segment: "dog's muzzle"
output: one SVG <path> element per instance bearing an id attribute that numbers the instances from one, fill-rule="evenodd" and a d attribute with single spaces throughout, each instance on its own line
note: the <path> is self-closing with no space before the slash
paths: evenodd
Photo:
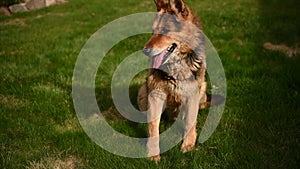
<path id="1" fill-rule="evenodd" d="M 144 54 L 148 56 L 151 56 L 152 49 L 150 48 L 144 48 L 143 51 Z"/>
<path id="2" fill-rule="evenodd" d="M 152 63 L 151 67 L 157 69 L 162 65 L 166 63 L 170 58 L 170 56 L 175 49 L 176 49 L 177 45 L 178 44 L 173 43 L 173 44 L 168 47 L 169 48 L 162 50 L 164 51 L 156 51 L 151 48 L 145 48 L 143 49 L 143 53 L 148 56 L 149 56 L 152 61 Z"/>

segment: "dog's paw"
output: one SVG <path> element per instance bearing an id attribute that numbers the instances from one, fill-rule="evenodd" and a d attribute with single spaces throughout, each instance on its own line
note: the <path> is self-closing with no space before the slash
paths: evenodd
<path id="1" fill-rule="evenodd" d="M 156 155 L 156 156 L 149 157 L 150 160 L 155 162 L 158 163 L 159 162 L 161 158 L 160 155 Z"/>
<path id="2" fill-rule="evenodd" d="M 192 151 L 195 147 L 195 145 L 193 144 L 187 144 L 186 146 L 184 143 L 181 147 L 181 151 L 184 153 Z"/>

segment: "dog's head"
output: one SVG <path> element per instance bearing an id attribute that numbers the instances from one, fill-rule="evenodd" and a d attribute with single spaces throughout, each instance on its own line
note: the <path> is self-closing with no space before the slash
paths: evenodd
<path id="1" fill-rule="evenodd" d="M 151 67 L 157 69 L 162 65 L 168 61 L 169 57 L 175 50 L 181 53 L 191 53 L 199 44 L 200 32 L 201 28 L 200 23 L 189 7 L 185 4 L 183 0 L 154 0 L 157 7 L 157 13 L 154 22 L 152 26 L 152 36 L 146 44 L 144 50 L 143 49 L 144 54 L 150 57 Z"/>

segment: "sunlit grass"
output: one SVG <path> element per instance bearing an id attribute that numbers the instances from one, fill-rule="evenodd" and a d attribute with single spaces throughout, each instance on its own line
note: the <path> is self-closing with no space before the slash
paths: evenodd
<path id="1" fill-rule="evenodd" d="M 300 3 L 294 0 L 282 1 L 223 0 L 209 1 L 186 0 L 187 4 L 199 15 L 203 23 L 204 31 L 217 49 L 226 73 L 228 94 L 225 110 L 219 126 L 212 137 L 203 144 L 198 143 L 196 148 L 193 152 L 182 154 L 179 145 L 162 155 L 162 160 L 158 165 L 145 159 L 132 159 L 118 156 L 107 152 L 91 141 L 81 128 L 76 116 L 71 97 L 73 69 L 79 52 L 91 35 L 106 24 L 120 17 L 139 12 L 155 11 L 155 4 L 151 1 L 128 0 L 124 1 L 110 0 L 72 0 L 68 3 L 30 12 L 13 14 L 12 16 L 0 16 L 0 153 L 0 168 L 52 168 L 58 165 L 82 168 L 297 168 L 299 161 L 299 151 L 300 75 L 300 57 L 288 58 L 282 53 L 265 50 L 262 45 L 266 42 L 283 43 L 295 48 L 299 42 L 299 10 L 296 5 Z M 99 108 L 107 114 L 112 113 L 108 118 L 109 123 L 117 130 L 131 136 L 142 137 L 146 135 L 146 125 L 129 122 L 117 116 L 111 97 L 110 89 L 111 79 L 115 69 L 122 60 L 135 51 L 142 49 L 150 35 L 140 35 L 126 39 L 115 46 L 104 59 L 98 70 L 95 89 Z M 137 76 L 132 82 L 130 97 L 135 105 L 135 96 L 139 87 L 144 81 L 145 72 Z M 200 132 L 207 114 L 207 110 L 200 112 L 198 127 Z M 167 128 L 171 123 L 163 122 L 163 129 Z"/>

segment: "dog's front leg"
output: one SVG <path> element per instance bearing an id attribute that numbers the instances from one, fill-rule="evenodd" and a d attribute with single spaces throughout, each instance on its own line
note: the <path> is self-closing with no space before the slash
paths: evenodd
<path id="1" fill-rule="evenodd" d="M 184 118 L 185 122 L 184 139 L 181 148 L 182 152 L 187 152 L 193 150 L 195 146 L 197 134 L 196 129 L 197 118 L 199 105 L 200 99 L 200 94 L 197 94 L 200 92 L 195 92 L 195 95 L 192 96 L 186 99 L 184 105 L 183 103 L 182 112 L 183 110 L 185 114 Z"/>
<path id="2" fill-rule="evenodd" d="M 166 94 L 159 90 L 154 90 L 149 94 L 148 99 L 148 112 L 147 116 L 148 124 L 148 132 L 149 136 L 147 144 L 148 152 L 148 158 L 149 156 L 151 160 L 157 161 L 156 162 L 160 160 L 160 156 L 159 139 L 159 125 L 161 117 L 162 112 L 164 108 L 166 101 Z"/>

